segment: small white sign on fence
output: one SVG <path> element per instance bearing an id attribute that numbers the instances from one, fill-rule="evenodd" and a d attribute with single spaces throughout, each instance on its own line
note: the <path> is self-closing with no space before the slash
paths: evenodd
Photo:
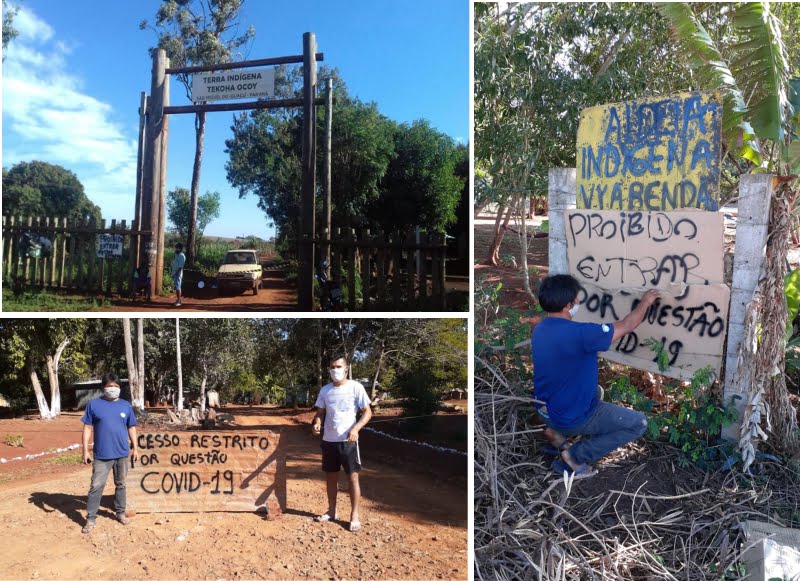
<path id="1" fill-rule="evenodd" d="M 117 256 L 122 256 L 123 250 L 123 235 L 107 234 L 102 234 L 98 236 L 98 241 L 97 258 L 105 258 Z"/>
<path id="2" fill-rule="evenodd" d="M 193 102 L 204 101 L 213 101 L 231 99 L 257 98 L 272 97 L 274 93 L 275 72 L 273 68 L 262 68 L 258 69 L 252 69 L 230 70 L 212 73 L 202 73 L 194 74 L 192 80 L 192 89 L 191 98 Z"/>

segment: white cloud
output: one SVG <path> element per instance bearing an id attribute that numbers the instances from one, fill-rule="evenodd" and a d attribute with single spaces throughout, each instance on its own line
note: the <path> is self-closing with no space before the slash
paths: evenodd
<path id="1" fill-rule="evenodd" d="M 2 94 L 3 118 L 3 164 L 7 167 L 21 161 L 39 160 L 61 165 L 75 172 L 84 185 L 87 195 L 102 208 L 105 217 L 124 217 L 132 212 L 132 200 L 136 179 L 136 136 L 128 127 L 126 132 L 115 119 L 115 111 L 111 105 L 83 92 L 83 80 L 69 71 L 69 57 L 73 44 L 56 38 L 54 29 L 28 9 L 22 7 L 14 22 L 20 33 L 3 64 Z M 122 195 L 126 201 L 122 210 Z"/>
<path id="2" fill-rule="evenodd" d="M 20 6 L 14 20 L 14 27 L 19 33 L 18 41 L 23 41 L 30 40 L 38 43 L 42 43 L 51 39 L 54 34 L 54 31 L 51 26 L 36 16 L 34 13 L 24 6 Z"/>

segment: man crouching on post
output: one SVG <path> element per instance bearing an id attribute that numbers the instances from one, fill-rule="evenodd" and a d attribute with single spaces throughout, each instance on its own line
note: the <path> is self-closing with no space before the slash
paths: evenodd
<path id="1" fill-rule="evenodd" d="M 345 357 L 336 355 L 330 359 L 329 372 L 333 382 L 323 386 L 315 403 L 317 411 L 312 422 L 312 432 L 315 436 L 323 433 L 322 450 L 322 469 L 326 474 L 328 511 L 316 517 L 315 521 L 322 522 L 336 520 L 337 516 L 336 508 L 337 500 L 339 471 L 342 467 L 349 478 L 351 506 L 350 531 L 355 533 L 361 530 L 359 511 L 360 492 L 359 473 L 362 468 L 358 443 L 360 430 L 372 417 L 369 397 L 361 384 L 348 378 L 348 363 Z M 361 419 L 356 422 L 358 410 L 362 413 Z M 321 431 L 324 417 L 324 433 Z"/>
<path id="2" fill-rule="evenodd" d="M 572 321 L 579 307 L 580 282 L 570 275 L 555 275 L 545 278 L 540 287 L 538 300 L 546 316 L 534 329 L 532 335 L 532 351 L 534 367 L 534 396 L 537 410 L 546 425 L 545 435 L 561 456 L 552 463 L 555 473 L 569 472 L 584 478 L 594 475 L 591 464 L 610 452 L 642 436 L 647 429 L 647 419 L 642 413 L 602 401 L 598 387 L 598 353 L 609 349 L 613 342 L 632 331 L 641 324 L 648 308 L 660 296 L 656 290 L 648 290 L 633 310 L 621 320 L 611 324 L 578 323 Z M 585 436 L 571 447 L 565 438 L 578 435 Z"/>

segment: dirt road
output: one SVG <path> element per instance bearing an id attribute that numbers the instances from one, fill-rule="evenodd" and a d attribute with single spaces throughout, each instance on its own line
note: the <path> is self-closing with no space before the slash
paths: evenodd
<path id="1" fill-rule="evenodd" d="M 325 510 L 324 485 L 319 465 L 319 442 L 289 413 L 253 408 L 236 411 L 237 424 L 244 427 L 269 426 L 280 431 L 287 448 L 287 511 L 277 520 L 267 521 L 252 513 L 160 514 L 138 514 L 127 528 L 112 520 L 113 483 L 109 482 L 94 533 L 81 535 L 90 468 L 47 464 L 46 458 L 2 464 L 0 475 L 0 579 L 400 579 L 465 579 L 467 575 L 467 502 L 466 477 L 444 479 L 404 463 L 379 462 L 364 454 L 365 469 L 362 473 L 362 533 L 349 533 L 344 522 L 319 524 L 311 518 Z M 0 421 L 0 432 L 31 426 L 24 454 L 49 444 L 62 446 L 79 440 L 79 414 L 70 414 L 41 430 L 41 422 Z M 349 515 L 349 503 L 342 477 L 338 508 L 340 515 Z M 20 449 L 0 445 L 2 458 L 19 455 Z M 26 469 L 21 480 L 13 474 Z"/>
<path id="2" fill-rule="evenodd" d="M 263 273 L 261 288 L 256 296 L 249 292 L 235 292 L 219 296 L 215 291 L 207 291 L 203 293 L 194 293 L 185 290 L 189 295 L 182 298 L 182 307 L 174 307 L 175 296 L 155 297 L 149 303 L 141 299 L 134 301 L 127 299 L 114 300 L 114 306 L 104 310 L 113 311 L 143 312 L 173 310 L 177 313 L 210 311 L 221 312 L 297 311 L 297 291 L 286 279 L 286 273 L 283 266 L 274 261 L 262 261 Z"/>

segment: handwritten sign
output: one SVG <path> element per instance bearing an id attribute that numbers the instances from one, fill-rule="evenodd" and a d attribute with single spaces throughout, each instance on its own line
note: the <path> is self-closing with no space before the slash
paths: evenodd
<path id="1" fill-rule="evenodd" d="M 98 236 L 97 247 L 97 258 L 104 258 L 116 256 L 122 256 L 123 250 L 123 238 L 121 235 L 107 234 L 101 234 Z"/>
<path id="2" fill-rule="evenodd" d="M 591 283 L 606 289 L 644 289 L 655 288 L 666 290 L 674 285 L 711 284 L 724 282 L 723 245 L 724 220 L 722 214 L 702 211 L 662 212 L 630 212 L 579 210 L 565 210 L 568 261 L 571 273 L 582 283 Z"/>
<path id="3" fill-rule="evenodd" d="M 708 365 L 719 372 L 727 326 L 730 289 L 724 284 L 723 249 L 723 216 L 718 213 L 695 210 L 670 212 L 630 212 L 587 210 L 565 210 L 565 220 L 569 269 L 586 290 L 580 296 L 582 307 L 575 319 L 580 322 L 611 323 L 621 320 L 634 309 L 643 293 L 652 288 L 660 289 L 662 296 L 648 311 L 644 321 L 635 331 L 621 338 L 603 357 L 620 363 L 659 373 L 655 353 L 643 342 L 652 338 L 661 343 L 669 355 L 670 369 L 663 374 L 689 380 L 695 371 Z"/>
<path id="4" fill-rule="evenodd" d="M 680 208 L 699 208 L 714 211 L 718 210 L 721 142 L 722 98 L 720 92 L 688 92 L 665 97 L 648 98 L 587 108 L 581 114 L 577 140 L 577 208 L 634 211 L 669 211 Z"/>
<path id="5" fill-rule="evenodd" d="M 213 431 L 201 432 L 166 432 L 144 433 L 138 435 L 139 463 L 129 471 L 126 485 L 130 508 L 137 512 L 208 512 L 212 511 L 247 512 L 267 509 L 270 515 L 279 515 L 286 502 L 285 457 L 279 444 L 279 436 L 272 431 L 261 430 L 246 432 Z"/>
<path id="6" fill-rule="evenodd" d="M 619 363 L 681 379 L 691 379 L 695 371 L 709 365 L 718 373 L 721 367 L 723 347 L 727 331 L 727 320 L 730 290 L 726 284 L 677 286 L 661 293 L 661 297 L 649 308 L 642 324 L 634 331 L 622 337 L 607 351 L 602 353 L 602 357 Z M 643 292 L 605 289 L 589 284 L 584 284 L 584 290 L 579 296 L 582 306 L 574 320 L 581 322 L 607 323 L 619 320 L 632 311 L 638 303 Z M 659 371 L 655 353 L 642 342 L 651 338 L 660 342 L 669 356 L 669 369 L 663 373 Z"/>
<path id="7" fill-rule="evenodd" d="M 273 97 L 274 93 L 275 75 L 274 67 L 273 68 L 230 70 L 213 73 L 202 73 L 194 74 L 192 78 L 192 89 L 191 98 L 193 102 L 233 99 Z"/>

